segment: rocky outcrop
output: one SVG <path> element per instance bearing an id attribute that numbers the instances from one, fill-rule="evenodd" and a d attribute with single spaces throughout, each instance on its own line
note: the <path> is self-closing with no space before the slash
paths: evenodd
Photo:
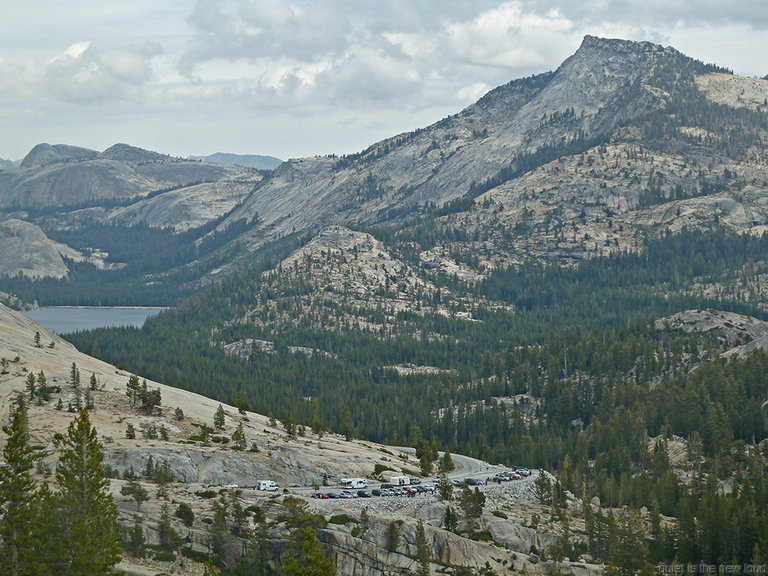
<path id="1" fill-rule="evenodd" d="M 717 339 L 721 344 L 731 347 L 722 355 L 726 357 L 737 355 L 743 358 L 756 349 L 768 349 L 768 323 L 752 317 L 734 313 L 717 310 L 688 310 L 656 321 L 655 325 L 658 330 L 667 329 L 678 330 L 687 333 L 695 333 L 708 336 Z"/>
<path id="2" fill-rule="evenodd" d="M 365 534 L 352 536 L 356 524 L 338 525 L 330 524 L 317 535 L 333 561 L 340 576 L 376 576 L 388 574 L 416 573 L 417 566 L 416 519 L 407 517 L 396 520 L 380 516 L 371 516 L 370 528 Z M 537 555 L 518 551 L 493 537 L 493 542 L 484 542 L 471 539 L 425 523 L 425 534 L 428 542 L 432 573 L 440 573 L 448 567 L 469 567 L 474 571 L 488 566 L 501 576 L 523 571 L 529 574 L 552 574 L 553 563 L 541 561 Z M 563 573 L 572 573 L 578 576 L 600 576 L 603 572 L 603 566 L 567 560 L 558 564 L 558 569 Z M 387 532 L 391 521 L 398 521 L 400 540 L 395 552 L 388 552 Z M 501 529 L 501 534 L 511 534 L 516 528 Z M 499 520 L 497 526 L 506 521 Z"/>
<path id="3" fill-rule="evenodd" d="M 755 110 L 768 111 L 768 80 L 764 78 L 747 78 L 721 73 L 703 75 L 697 78 L 697 84 L 703 93 L 714 102 L 737 108 L 749 108 Z"/>
<path id="4" fill-rule="evenodd" d="M 66 249 L 61 245 L 51 241 L 38 226 L 21 220 L 11 219 L 0 223 L 0 275 L 15 276 L 19 274 L 34 278 L 41 278 L 48 277 L 61 278 L 67 276 L 68 268 L 63 260 L 59 249 Z"/>
<path id="5" fill-rule="evenodd" d="M 276 449 L 270 452 L 238 452 L 212 447 L 167 448 L 145 443 L 140 447 L 134 448 L 105 446 L 105 463 L 123 475 L 130 470 L 143 474 L 150 456 L 155 465 L 167 465 L 178 482 L 220 486 L 235 484 L 245 487 L 253 486 L 260 480 L 274 478 L 282 485 L 305 487 L 323 483 L 324 477 L 338 477 L 341 470 L 332 464 L 323 464 L 297 450 L 289 449 Z"/>

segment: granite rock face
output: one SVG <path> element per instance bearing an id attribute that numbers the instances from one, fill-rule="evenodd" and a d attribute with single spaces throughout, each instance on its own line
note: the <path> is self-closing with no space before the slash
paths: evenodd
<path id="1" fill-rule="evenodd" d="M 30 223 L 15 219 L 10 219 L 0 223 L 0 275 L 15 276 L 19 274 L 34 278 L 52 277 L 59 278 L 65 277 L 68 273 L 68 269 L 62 257 L 62 252 L 69 252 L 67 248 L 50 240 L 38 226 Z"/>

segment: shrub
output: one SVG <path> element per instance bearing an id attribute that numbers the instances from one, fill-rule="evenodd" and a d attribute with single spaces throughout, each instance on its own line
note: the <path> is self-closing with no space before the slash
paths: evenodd
<path id="1" fill-rule="evenodd" d="M 331 524 L 343 525 L 351 523 L 357 524 L 358 521 L 354 518 L 353 518 L 346 514 L 337 514 L 339 515 L 334 515 L 327 521 Z"/>
<path id="2" fill-rule="evenodd" d="M 182 520 L 183 524 L 188 527 L 192 527 L 194 520 L 194 513 L 189 505 L 185 503 L 180 503 L 178 507 L 175 512 L 176 517 Z"/>

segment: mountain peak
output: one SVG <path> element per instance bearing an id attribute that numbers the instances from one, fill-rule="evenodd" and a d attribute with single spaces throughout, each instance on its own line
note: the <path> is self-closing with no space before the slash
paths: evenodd
<path id="1" fill-rule="evenodd" d="M 118 161 L 131 162 L 144 162 L 166 160 L 170 157 L 159 153 L 150 151 L 123 143 L 117 143 L 100 154 L 102 158 Z"/>
<path id="2" fill-rule="evenodd" d="M 26 168 L 38 167 L 54 163 L 92 159 L 98 156 L 98 152 L 89 149 L 62 144 L 51 145 L 46 143 L 42 143 L 35 146 L 22 161 L 21 167 Z"/>

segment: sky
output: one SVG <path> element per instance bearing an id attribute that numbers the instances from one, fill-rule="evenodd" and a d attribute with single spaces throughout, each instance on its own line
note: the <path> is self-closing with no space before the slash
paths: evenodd
<path id="1" fill-rule="evenodd" d="M 0 158 L 19 160 L 37 143 L 66 144 L 102 150 L 119 141 L 174 156 L 205 155 L 217 152 L 272 155 L 283 159 L 360 151 L 378 140 L 428 125 L 471 104 L 490 89 L 514 79 L 551 70 L 578 49 L 584 35 L 650 41 L 675 48 L 692 57 L 726 67 L 743 76 L 768 75 L 768 11 L 764 0 L 324 0 L 0 0 Z"/>

